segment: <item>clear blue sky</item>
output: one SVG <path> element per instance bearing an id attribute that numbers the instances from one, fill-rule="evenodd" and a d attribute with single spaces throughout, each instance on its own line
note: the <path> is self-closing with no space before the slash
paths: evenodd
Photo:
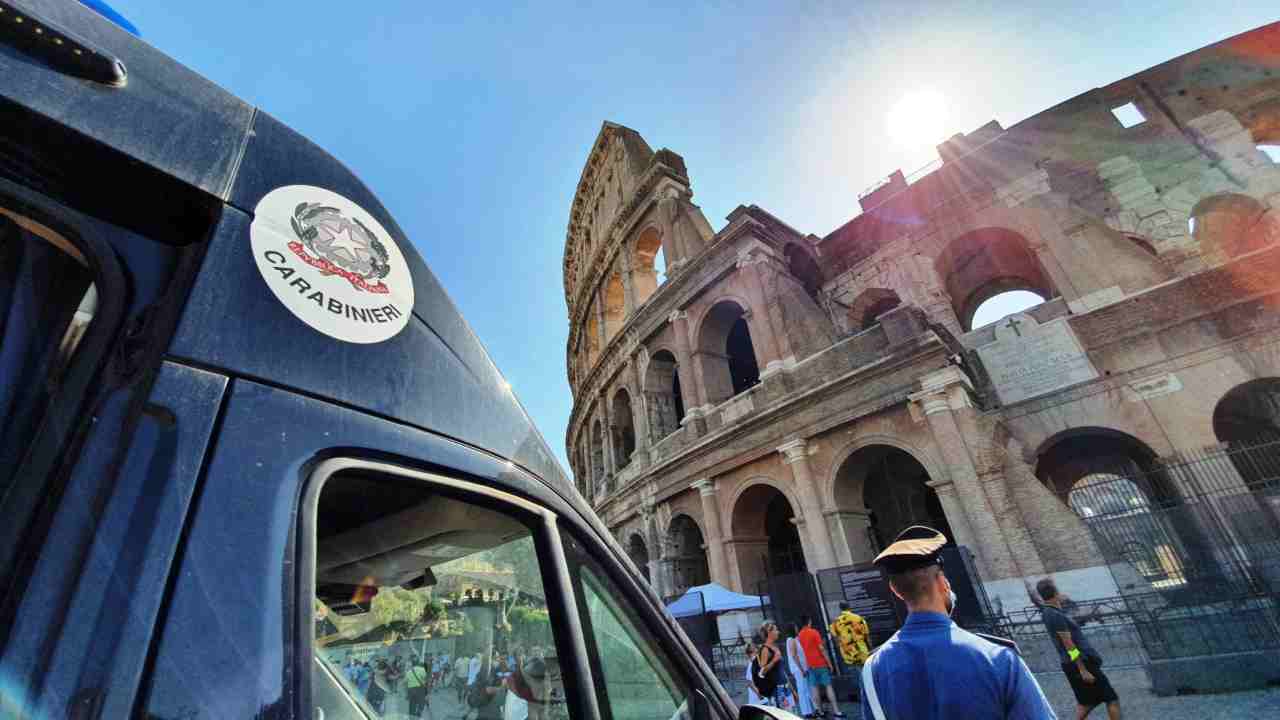
<path id="1" fill-rule="evenodd" d="M 145 40 L 302 132 L 347 164 L 378 194 L 438 275 L 564 463 L 564 431 L 572 402 L 565 375 L 566 314 L 560 266 L 569 205 L 590 145 L 605 118 L 635 128 L 656 148 L 667 147 L 685 156 L 698 202 L 716 230 L 737 204 L 759 204 L 801 231 L 825 234 L 857 213 L 857 193 L 898 167 L 908 172 L 934 159 L 933 143 L 956 132 L 968 132 L 995 117 L 1007 126 L 1056 103 L 1196 48 L 1280 18 L 1275 0 L 1215 3 L 1081 2 L 1065 10 L 1056 3 L 736 3 L 697 8 L 643 4 L 489 6 L 423 1 L 310 2 L 113 0 L 112 4 L 139 27 Z M 942 96 L 946 112 L 937 137 L 906 139 L 887 131 L 889 111 L 906 95 L 923 91 Z"/>

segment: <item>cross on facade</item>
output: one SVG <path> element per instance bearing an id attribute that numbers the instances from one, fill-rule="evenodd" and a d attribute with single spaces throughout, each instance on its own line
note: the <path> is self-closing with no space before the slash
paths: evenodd
<path id="1" fill-rule="evenodd" d="M 1014 331 L 1016 336 L 1020 337 L 1021 334 L 1018 328 L 1021 322 L 1016 319 L 1017 318 L 1012 316 L 1008 318 L 1008 327 Z"/>

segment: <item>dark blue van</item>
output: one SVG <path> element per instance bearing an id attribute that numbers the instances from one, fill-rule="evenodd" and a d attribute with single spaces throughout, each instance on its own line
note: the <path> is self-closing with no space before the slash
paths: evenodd
<path id="1" fill-rule="evenodd" d="M 0 0 L 0 716 L 7 718 L 500 718 L 729 719 L 738 709 L 568 479 L 473 333 L 391 216 L 350 170 L 289 128 L 158 52 L 104 16 L 71 1 Z"/>

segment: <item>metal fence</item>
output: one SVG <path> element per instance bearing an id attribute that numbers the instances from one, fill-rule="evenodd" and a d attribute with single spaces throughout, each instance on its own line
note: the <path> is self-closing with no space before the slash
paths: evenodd
<path id="1" fill-rule="evenodd" d="M 1148 586 L 1138 592 L 1162 591 L 1178 598 L 1176 604 L 1192 604 L 1280 591 L 1280 440 L 1249 445 L 1218 446 L 1152 461 L 1141 469 L 1131 462 L 1119 467 L 1102 465 L 1087 468 L 1072 485 L 1066 499 L 1089 528 L 1107 562 L 1131 568 Z"/>

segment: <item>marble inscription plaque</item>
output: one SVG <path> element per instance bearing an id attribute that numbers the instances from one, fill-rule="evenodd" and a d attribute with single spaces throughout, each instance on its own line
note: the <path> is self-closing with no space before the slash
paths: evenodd
<path id="1" fill-rule="evenodd" d="M 1029 315 L 1019 314 L 1000 320 L 996 328 L 996 341 L 977 349 L 1003 405 L 1008 405 L 1043 395 L 1096 378 L 1100 375 L 1091 363 L 1065 317 L 1040 325 Z"/>

